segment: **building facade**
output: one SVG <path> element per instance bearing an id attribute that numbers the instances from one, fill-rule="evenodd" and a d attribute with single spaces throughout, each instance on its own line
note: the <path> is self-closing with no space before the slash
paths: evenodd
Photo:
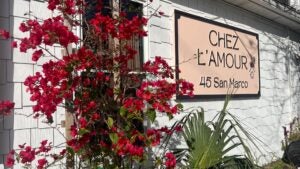
<path id="1" fill-rule="evenodd" d="M 36 63 L 31 60 L 32 52 L 22 53 L 17 49 L 11 49 L 11 42 L 25 36 L 18 28 L 20 24 L 25 20 L 32 17 L 47 18 L 56 15 L 49 11 L 48 10 L 45 1 L 12 0 L 11 0 L 5 0 L 0 2 L 0 24 L 2 29 L 8 30 L 14 39 L 5 40 L 1 39 L 0 42 L 1 49 L 0 64 L 0 78 L 0 100 L 10 100 L 15 102 L 15 106 L 14 115 L 1 118 L 0 123 L 0 168 L 3 167 L 5 156 L 11 149 L 18 149 L 18 145 L 26 143 L 34 147 L 38 146 L 43 139 L 49 139 L 56 147 L 64 147 L 65 139 L 64 133 L 65 129 L 61 127 L 61 123 L 65 118 L 64 109 L 58 110 L 59 112 L 55 118 L 55 122 L 51 125 L 44 123 L 42 119 L 33 119 L 32 110 L 33 102 L 30 101 L 30 95 L 26 92 L 26 88 L 24 85 L 24 81 L 28 75 L 32 75 L 36 72 L 41 70 L 41 65 L 46 61 L 54 58 L 46 56 L 41 61 Z M 62 53 L 60 47 L 54 47 L 50 50 L 56 54 L 59 58 Z M 13 168 L 21 168 L 19 165 Z"/>
<path id="2" fill-rule="evenodd" d="M 258 60 L 259 84 L 257 88 L 260 92 L 250 96 L 244 95 L 234 98 L 230 102 L 228 110 L 239 118 L 247 130 L 256 136 L 261 152 L 255 151 L 256 157 L 260 164 L 282 157 L 281 142 L 283 138 L 283 126 L 288 126 L 292 119 L 298 115 L 300 108 L 298 103 L 300 99 L 299 87 L 300 70 L 299 63 L 300 15 L 298 11 L 300 4 L 298 0 L 283 1 L 267 0 L 251 0 L 247 1 L 219 0 L 215 1 L 207 0 L 154 0 L 152 4 L 143 9 L 144 14 L 151 15 L 158 9 L 164 13 L 163 15 L 155 15 L 150 18 L 147 28 L 148 36 L 143 41 L 144 62 L 157 56 L 163 56 L 171 65 L 175 66 L 178 55 L 178 38 L 180 34 L 176 28 L 176 11 L 184 13 L 195 18 L 203 18 L 207 21 L 231 29 L 249 32 L 257 37 Z M 64 136 L 65 130 L 61 123 L 65 118 L 63 107 L 55 116 L 54 123 L 50 126 L 44 123 L 41 119 L 34 119 L 30 116 L 32 103 L 23 83 L 27 76 L 41 70 L 41 64 L 52 58 L 47 56 L 36 63 L 31 61 L 31 52 L 25 54 L 10 48 L 10 44 L 13 39 L 8 40 L 0 39 L 0 100 L 9 99 L 15 102 L 15 114 L 12 116 L 0 118 L 0 168 L 4 161 L 4 156 L 12 149 L 18 148 L 19 144 L 28 143 L 36 147 L 42 139 L 49 139 L 56 147 L 64 147 L 65 140 Z M 24 36 L 18 29 L 19 24 L 25 19 L 36 16 L 46 18 L 55 14 L 47 11 L 45 2 L 40 0 L 0 0 L 0 27 L 10 31 L 14 38 L 18 39 Z M 216 97 L 197 97 L 181 101 L 186 108 L 192 108 L 203 107 L 206 111 L 205 116 L 210 119 L 223 108 L 224 96 L 213 92 L 209 95 L 220 95 Z M 61 57 L 62 49 L 58 46 L 50 49 L 59 57 Z M 157 125 L 163 125 L 168 118 L 161 115 L 157 121 Z M 197 91 L 200 96 L 202 91 Z"/>
<path id="3" fill-rule="evenodd" d="M 258 35 L 260 87 L 260 94 L 256 96 L 245 96 L 233 98 L 230 102 L 228 111 L 237 116 L 249 131 L 259 140 L 258 143 L 262 152 L 254 152 L 259 163 L 264 163 L 282 157 L 281 142 L 283 139 L 283 126 L 288 126 L 292 119 L 299 114 L 299 88 L 298 84 L 299 76 L 299 67 L 298 63 L 299 47 L 299 24 L 298 1 L 287 1 L 287 2 L 263 0 L 237 1 L 226 0 L 224 1 L 210 1 L 194 0 L 184 1 L 180 0 L 170 1 L 162 1 L 154 2 L 156 8 L 160 6 L 161 10 L 165 12 L 164 16 L 153 18 L 150 22 L 148 28 L 149 31 L 148 48 L 145 49 L 149 59 L 156 55 L 163 56 L 172 64 L 176 63 L 176 44 L 175 15 L 174 11 L 179 11 L 203 18 L 243 30 L 249 31 Z M 193 99 L 184 102 L 185 108 L 202 106 L 206 111 L 205 116 L 209 119 L 213 118 L 216 112 L 221 110 L 224 102 L 222 97 L 206 98 Z M 162 118 L 159 120 L 161 125 L 167 118 Z M 191 68 L 191 71 L 196 70 Z M 198 83 L 193 85 L 200 85 Z"/>

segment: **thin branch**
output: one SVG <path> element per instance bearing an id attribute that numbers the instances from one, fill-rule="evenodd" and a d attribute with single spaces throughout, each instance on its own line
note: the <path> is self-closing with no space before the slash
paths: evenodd
<path id="1" fill-rule="evenodd" d="M 53 54 L 47 49 L 46 48 L 39 45 L 39 47 L 45 51 L 51 56 L 57 59 L 57 60 L 61 60 Z"/>

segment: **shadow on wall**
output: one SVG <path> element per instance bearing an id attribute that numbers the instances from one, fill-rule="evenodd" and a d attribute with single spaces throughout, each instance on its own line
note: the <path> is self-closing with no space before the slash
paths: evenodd
<path id="1" fill-rule="evenodd" d="M 14 95 L 15 83 L 13 83 L 13 78 L 14 68 L 12 56 L 13 51 L 10 46 L 12 40 L 8 40 L 0 39 L 0 96 L 0 100 L 9 100 L 13 101 L 17 98 L 14 97 L 22 97 Z M 5 160 L 6 155 L 12 148 L 14 140 L 13 128 L 14 126 L 14 115 L 4 117 L 0 117 L 0 168 L 3 168 Z M 13 17 L 10 17 L 12 8 L 14 1 L 10 0 L 0 0 L 0 28 L 2 29 L 9 30 L 12 35 L 13 33 L 12 31 L 14 26 Z"/>
<path id="2" fill-rule="evenodd" d="M 234 22 L 249 26 L 249 28 L 255 28 L 253 29 L 264 31 L 276 35 L 280 37 L 288 37 L 290 32 L 286 31 L 282 31 L 283 26 L 277 26 L 281 24 L 275 24 L 269 20 L 263 17 L 258 15 L 254 15 L 250 12 L 230 4 L 223 1 L 200 0 L 189 0 L 185 1 L 179 0 L 170 0 L 173 2 L 180 5 L 188 7 L 195 10 L 185 10 L 187 8 L 177 9 L 186 12 L 191 12 L 195 14 L 203 14 L 205 13 L 217 16 L 218 17 L 213 17 L 211 15 L 209 19 L 225 22 L 228 21 L 234 21 Z M 300 38 L 300 35 L 290 37 L 292 40 L 296 40 Z M 260 24 L 266 22 L 271 24 Z M 245 27 L 241 29 L 246 29 Z M 231 25 L 230 23 L 227 24 Z"/>
<path id="3" fill-rule="evenodd" d="M 178 0 L 170 0 L 178 5 L 176 9 L 186 12 L 208 18 L 212 20 L 234 26 L 233 23 L 240 23 L 236 27 L 254 32 L 255 30 L 259 35 L 260 67 L 261 89 L 261 97 L 254 100 L 256 105 L 247 104 L 247 107 L 239 107 L 228 110 L 231 112 L 235 111 L 240 112 L 263 111 L 271 111 L 258 113 L 262 117 L 256 117 L 249 115 L 242 115 L 244 119 L 257 120 L 265 124 L 255 126 L 251 126 L 251 129 L 263 133 L 263 130 L 270 128 L 272 129 L 272 133 L 264 137 L 277 137 L 275 138 L 268 138 L 268 140 L 274 139 L 280 150 L 280 140 L 277 144 L 277 139 L 283 138 L 282 125 L 287 124 L 287 118 L 293 118 L 292 116 L 297 115 L 300 109 L 299 100 L 300 102 L 300 87 L 299 83 L 300 77 L 300 65 L 299 44 L 295 43 L 300 40 L 300 34 L 286 28 L 286 26 L 275 23 L 261 16 L 255 15 L 250 12 L 229 4 L 223 1 L 199 0 L 190 0 L 186 1 Z M 243 100 L 249 99 L 249 102 L 254 103 L 252 98 L 243 98 Z M 274 147 L 265 143 L 263 146 Z M 280 153 L 275 155 L 280 158 Z M 180 7 L 182 5 L 190 8 Z M 271 119 L 272 121 L 267 121 L 267 119 Z"/>
<path id="4" fill-rule="evenodd" d="M 247 11 L 234 6 L 222 1 L 198 0 L 190 0 L 186 1 L 178 0 L 171 0 L 175 3 L 195 10 L 178 9 L 187 12 L 191 11 L 194 15 L 206 13 L 216 16 L 210 16 L 209 19 L 219 22 L 223 22 L 228 25 L 232 25 L 231 20 L 242 25 L 247 25 L 246 27 L 242 27 L 242 29 L 246 29 L 259 30 L 260 63 L 261 81 L 266 80 L 273 80 L 275 89 L 280 91 L 272 96 L 268 96 L 268 98 L 264 98 L 264 89 L 270 89 L 262 84 L 261 85 L 262 98 L 270 102 L 274 101 L 274 99 L 280 99 L 281 103 L 282 113 L 286 104 L 295 104 L 287 102 L 291 99 L 298 99 L 299 88 L 295 82 L 300 80 L 299 76 L 300 70 L 300 56 L 298 53 L 299 49 L 299 45 L 292 41 L 300 41 L 300 36 L 296 33 L 282 25 L 273 22 L 257 15 L 254 15 Z M 279 81 L 290 81 L 290 93 L 289 97 L 282 98 L 282 90 L 280 90 L 283 86 L 277 86 Z M 273 74 L 268 74 L 268 77 L 264 77 L 263 71 L 271 72 Z M 271 67 L 262 67 L 265 63 Z M 254 98 L 240 98 L 244 100 Z M 279 73 L 282 77 L 277 77 Z M 297 110 L 300 110 L 300 106 Z M 286 88 L 289 86 L 284 86 Z"/>

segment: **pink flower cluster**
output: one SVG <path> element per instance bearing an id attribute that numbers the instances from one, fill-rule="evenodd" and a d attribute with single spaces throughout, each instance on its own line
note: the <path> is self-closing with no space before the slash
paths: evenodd
<path id="1" fill-rule="evenodd" d="M 168 169 L 174 169 L 176 165 L 176 158 L 173 153 L 169 152 L 164 156 L 166 156 L 166 160 L 165 164 L 167 168 Z"/>
<path id="2" fill-rule="evenodd" d="M 43 140 L 40 144 L 40 146 L 36 148 L 32 148 L 31 146 L 26 146 L 26 143 L 22 144 L 24 145 L 19 145 L 20 150 L 21 151 L 17 152 L 13 150 L 8 153 L 5 164 L 8 167 L 12 167 L 14 164 L 16 160 L 21 163 L 28 166 L 29 165 L 37 158 L 42 155 L 42 157 L 37 160 L 37 169 L 42 169 L 46 167 L 48 163 L 48 161 L 46 158 L 47 154 L 52 157 L 53 161 L 63 158 L 64 154 L 65 154 L 65 150 L 63 150 L 59 153 L 61 154 L 48 154 L 52 148 L 51 142 L 49 143 L 48 144 L 48 140 Z M 16 156 L 17 157 L 15 161 L 14 156 Z"/>
<path id="3" fill-rule="evenodd" d="M 129 63 L 134 60 L 138 53 L 130 44 L 135 39 L 148 35 L 143 27 L 147 22 L 146 18 L 137 16 L 127 20 L 125 13 L 121 12 L 118 18 L 98 13 L 91 19 L 85 22 L 86 25 L 80 25 L 76 19 L 75 15 L 83 13 L 82 9 L 90 7 L 82 0 L 48 0 L 48 6 L 49 10 L 59 10 L 62 15 L 43 20 L 30 19 L 22 23 L 19 28 L 22 32 L 28 32 L 29 36 L 21 39 L 19 45 L 15 42 L 11 43 L 13 47 L 18 47 L 22 53 L 33 49 L 32 61 L 37 61 L 44 55 L 49 54 L 57 59 L 46 62 L 42 66 L 42 71 L 26 78 L 24 84 L 31 95 L 30 100 L 36 103 L 33 107 L 34 117 L 44 116 L 51 124 L 54 120 L 53 115 L 57 110 L 57 106 L 63 105 L 72 115 L 74 122 L 70 129 L 72 138 L 66 142 L 70 149 L 59 154 L 48 155 L 53 146 L 45 140 L 41 142 L 40 147 L 34 149 L 30 146 L 20 145 L 20 152 L 11 152 L 7 159 L 7 165 L 12 166 L 14 162 L 14 154 L 19 163 L 28 165 L 37 160 L 37 169 L 45 168 L 50 163 L 48 158 L 38 158 L 38 156 L 51 156 L 53 160 L 61 159 L 65 153 L 76 154 L 83 160 L 88 160 L 92 163 L 99 164 L 106 164 L 106 159 L 113 159 L 116 166 L 124 165 L 119 161 L 126 160 L 137 163 L 142 163 L 146 158 L 146 152 L 149 148 L 159 145 L 163 136 L 175 132 L 165 127 L 158 129 L 149 128 L 145 129 L 143 125 L 145 119 L 155 120 L 157 113 L 165 113 L 171 118 L 182 110 L 182 105 L 171 101 L 175 95 L 193 95 L 193 85 L 181 79 L 174 79 L 176 71 L 161 57 L 157 57 L 152 61 L 147 61 L 139 70 L 129 67 Z M 75 52 L 68 52 L 60 59 L 49 52 L 48 48 L 55 44 L 67 49 L 70 44 L 80 45 Z M 72 25 L 87 27 L 85 31 L 86 39 L 80 39 L 63 23 L 67 20 Z M 167 153 L 165 165 L 169 168 L 174 168 L 176 164 L 175 156 L 171 153 Z M 0 102 L 0 111 L 7 115 L 13 107 L 13 103 L 7 102 Z M 110 42 L 112 38 L 120 43 L 115 46 L 110 46 L 106 42 Z M 141 75 L 152 75 L 154 79 L 142 79 Z M 5 31 L 0 31 L 0 36 L 10 37 Z M 97 8 L 101 9 L 102 0 L 98 0 Z M 133 82 L 138 85 L 131 91 Z M 180 131 L 182 127 L 178 126 L 174 131 Z M 142 72 L 137 75 L 132 71 Z"/>
<path id="4" fill-rule="evenodd" d="M 12 111 L 14 108 L 14 103 L 10 101 L 0 101 L 0 115 L 9 115 Z"/>
<path id="5" fill-rule="evenodd" d="M 130 20 L 126 19 L 126 17 L 121 17 L 119 21 L 109 16 L 102 15 L 101 13 L 97 13 L 93 19 L 91 19 L 90 23 L 97 36 L 101 37 L 102 39 L 107 40 L 110 36 L 114 38 L 117 38 L 121 40 L 128 40 L 135 36 L 145 36 L 148 34 L 143 30 L 142 26 L 147 24 L 147 19 L 143 17 L 141 17 L 141 18 L 137 16 Z"/>
<path id="6" fill-rule="evenodd" d="M 28 32 L 30 33 L 28 38 L 26 37 L 21 39 L 20 48 L 21 53 L 22 52 L 26 52 L 29 48 L 30 49 L 36 50 L 35 51 L 32 56 L 32 61 L 36 61 L 43 55 L 43 51 L 40 49 L 35 49 L 38 47 L 43 44 L 51 46 L 56 43 L 61 45 L 65 47 L 72 43 L 77 43 L 78 41 L 78 37 L 74 35 L 74 33 L 68 29 L 68 27 L 64 25 L 64 21 L 62 17 L 60 16 L 56 16 L 58 17 L 51 18 L 44 20 L 42 24 L 36 20 L 29 19 L 29 20 L 23 23 L 21 23 L 19 29 L 23 32 Z"/>
<path id="7" fill-rule="evenodd" d="M 3 37 L 4 39 L 8 39 L 10 36 L 9 32 L 5 31 L 7 30 L 0 29 L 0 37 Z"/>

